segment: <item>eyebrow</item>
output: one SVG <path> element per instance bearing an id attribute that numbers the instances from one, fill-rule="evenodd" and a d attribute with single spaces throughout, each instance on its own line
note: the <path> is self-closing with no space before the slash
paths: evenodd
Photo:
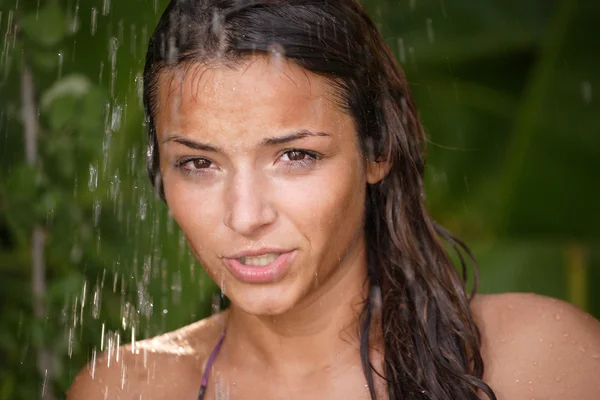
<path id="1" fill-rule="evenodd" d="M 267 147 L 284 144 L 308 137 L 331 137 L 331 134 L 322 131 L 314 132 L 307 129 L 301 129 L 282 136 L 266 138 L 260 142 L 259 147 Z M 170 142 L 176 142 L 192 149 L 197 150 L 220 153 L 224 153 L 219 147 L 209 144 L 203 143 L 180 136 L 174 135 L 166 138 L 161 142 L 164 144 Z"/>

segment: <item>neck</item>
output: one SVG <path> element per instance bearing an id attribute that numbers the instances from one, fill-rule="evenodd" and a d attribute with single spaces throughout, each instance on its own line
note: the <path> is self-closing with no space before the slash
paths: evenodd
<path id="1" fill-rule="evenodd" d="M 361 244 L 353 254 L 348 254 L 334 272 L 304 297 L 302 301 L 285 313 L 277 316 L 257 316 L 248 314 L 232 305 L 229 313 L 227 325 L 228 359 L 237 365 L 248 363 L 282 373 L 288 372 L 296 375 L 309 375 L 320 370 L 349 363 L 354 365 L 359 358 L 358 317 L 368 293 L 365 245 Z"/>

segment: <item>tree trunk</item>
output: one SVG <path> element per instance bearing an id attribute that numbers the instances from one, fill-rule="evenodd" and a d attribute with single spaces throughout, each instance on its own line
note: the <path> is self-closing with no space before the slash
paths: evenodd
<path id="1" fill-rule="evenodd" d="M 35 98 L 35 88 L 31 71 L 28 63 L 24 62 L 21 74 L 21 95 L 22 119 L 24 127 L 24 138 L 27 164 L 31 167 L 35 167 L 38 155 L 37 143 L 38 127 L 37 109 Z M 36 320 L 40 323 L 46 316 L 45 298 L 46 292 L 45 263 L 44 254 L 46 232 L 42 225 L 35 225 L 32 230 L 31 239 L 32 281 L 33 312 Z M 43 380 L 41 392 L 41 400 L 51 400 L 55 398 L 52 388 L 53 371 L 52 366 L 52 354 L 43 344 L 37 351 L 37 365 L 39 373 Z"/>

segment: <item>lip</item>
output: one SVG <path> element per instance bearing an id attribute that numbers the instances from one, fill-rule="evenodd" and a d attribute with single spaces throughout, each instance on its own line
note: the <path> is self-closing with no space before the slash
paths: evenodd
<path id="1" fill-rule="evenodd" d="M 287 251 L 275 249 L 261 249 L 257 250 L 241 252 L 230 258 L 224 258 L 229 271 L 240 281 L 248 283 L 263 283 L 276 282 L 286 273 L 290 266 L 295 251 Z M 276 260 L 269 264 L 264 266 L 248 266 L 239 262 L 238 258 L 244 256 L 258 256 L 268 253 L 281 253 Z"/>

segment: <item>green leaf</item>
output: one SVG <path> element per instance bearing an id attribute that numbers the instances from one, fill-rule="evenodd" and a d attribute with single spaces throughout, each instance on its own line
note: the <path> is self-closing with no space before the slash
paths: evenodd
<path id="1" fill-rule="evenodd" d="M 0 382 L 0 398 L 1 400 L 14 398 L 15 379 L 12 373 L 5 371 L 7 373 Z"/>
<path id="2" fill-rule="evenodd" d="M 52 131 L 57 132 L 65 128 L 68 124 L 73 122 L 77 117 L 78 113 L 77 111 L 79 102 L 77 98 L 72 96 L 65 96 L 59 98 L 51 104 L 48 110 L 48 122 Z"/>
<path id="3" fill-rule="evenodd" d="M 86 94 L 90 91 L 92 85 L 90 80 L 86 76 L 79 74 L 72 74 L 54 83 L 43 95 L 41 99 L 41 103 L 42 109 L 46 110 L 58 99 L 65 96 L 80 97 Z"/>
<path id="4" fill-rule="evenodd" d="M 29 49 L 28 52 L 33 62 L 34 66 L 44 71 L 53 71 L 57 66 L 59 61 L 57 53 L 53 51 L 45 49 Z"/>
<path id="5" fill-rule="evenodd" d="M 45 47 L 53 47 L 59 44 L 67 33 L 67 23 L 63 12 L 55 1 L 48 1 L 46 5 L 38 11 L 33 11 L 23 18 L 21 24 L 21 28 L 29 39 Z"/>

